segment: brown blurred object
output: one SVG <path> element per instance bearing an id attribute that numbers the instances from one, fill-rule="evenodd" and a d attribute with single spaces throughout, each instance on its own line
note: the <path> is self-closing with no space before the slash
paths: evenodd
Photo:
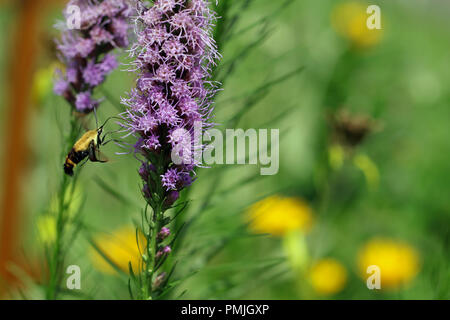
<path id="1" fill-rule="evenodd" d="M 19 252 L 21 235 L 20 227 L 22 212 L 21 206 L 23 189 L 21 184 L 26 173 L 26 168 L 28 151 L 27 142 L 27 132 L 30 109 L 30 90 L 35 61 L 38 54 L 38 37 L 41 18 L 45 16 L 49 4 L 59 2 L 63 4 L 63 0 L 54 1 L 44 0 L 18 0 L 13 1 L 1 1 L 0 6 L 12 5 L 17 13 L 15 32 L 12 37 L 9 55 L 10 60 L 8 74 L 9 78 L 7 91 L 9 95 L 7 99 L 9 109 L 6 115 L 6 129 L 3 133 L 4 137 L 5 155 L 3 191 L 0 214 L 0 295 L 5 293 L 8 288 L 19 280 L 10 272 L 9 267 L 14 264 L 26 270 L 27 266 L 20 263 Z"/>
<path id="2" fill-rule="evenodd" d="M 330 122 L 333 129 L 333 141 L 342 145 L 350 147 L 355 147 L 361 144 L 367 136 L 371 133 L 381 130 L 381 124 L 370 117 L 366 115 L 358 115 L 350 113 L 347 109 L 341 109 L 330 116 Z"/>

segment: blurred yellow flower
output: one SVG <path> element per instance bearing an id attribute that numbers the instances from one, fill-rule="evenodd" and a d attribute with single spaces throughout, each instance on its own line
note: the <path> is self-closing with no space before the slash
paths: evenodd
<path id="1" fill-rule="evenodd" d="M 349 2 L 340 3 L 333 9 L 331 18 L 333 26 L 337 33 L 350 41 L 355 47 L 362 48 L 366 48 L 371 47 L 379 43 L 381 40 L 383 32 L 382 29 L 369 29 L 367 26 L 367 19 L 371 16 L 366 13 L 368 5 L 366 6 L 359 2 L 353 1 L 347 1 Z"/>
<path id="2" fill-rule="evenodd" d="M 55 241 L 56 237 L 56 220 L 54 216 L 49 215 L 45 214 L 47 215 L 40 215 L 37 219 L 36 224 L 37 222 L 37 229 L 40 240 L 45 244 L 51 244 Z"/>
<path id="3" fill-rule="evenodd" d="M 341 291 L 345 286 L 347 282 L 347 272 L 345 268 L 341 263 L 336 260 L 331 258 L 330 258 L 320 260 L 311 267 L 309 274 L 309 279 L 312 286 L 317 293 L 325 295 L 330 295 L 335 294 Z"/>
<path id="4" fill-rule="evenodd" d="M 33 77 L 32 84 L 32 100 L 36 105 L 40 105 L 48 94 L 51 93 L 53 85 L 53 79 L 56 68 L 60 68 L 61 63 L 55 62 L 46 67 L 38 69 L 35 73 Z"/>
<path id="5" fill-rule="evenodd" d="M 45 214 L 40 215 L 36 220 L 38 235 L 41 241 L 45 244 L 50 244 L 54 242 L 56 238 L 56 230 L 57 226 L 56 216 L 58 215 L 61 205 L 60 200 L 56 194 L 52 196 L 48 210 Z M 68 218 L 69 227 L 71 222 L 70 218 L 79 213 L 82 203 L 83 194 L 80 185 L 71 183 L 65 191 L 63 207 L 64 205 L 64 214 L 66 218 Z"/>
<path id="6" fill-rule="evenodd" d="M 101 254 L 94 248 L 90 248 L 90 255 L 94 265 L 98 270 L 107 274 L 115 274 L 116 272 L 115 268 L 101 255 L 103 254 L 119 268 L 125 272 L 129 272 L 129 263 L 130 261 L 134 272 L 138 272 L 141 259 L 141 254 L 139 250 L 140 247 L 141 252 L 145 252 L 146 240 L 143 234 L 139 232 L 139 249 L 136 240 L 136 229 L 130 226 L 126 226 L 119 229 L 112 234 L 103 234 L 94 238 L 94 242 L 102 254 Z"/>
<path id="7" fill-rule="evenodd" d="M 413 279 L 419 271 L 419 256 L 417 251 L 412 247 L 406 244 L 387 239 L 378 238 L 370 241 L 361 249 L 358 255 L 358 263 L 359 269 L 363 278 L 367 278 L 369 276 L 367 273 L 367 267 L 373 265 L 378 266 L 380 270 L 381 288 L 397 288 L 403 284 L 405 284 Z"/>
<path id="8" fill-rule="evenodd" d="M 288 197 L 272 196 L 256 203 L 249 208 L 248 215 L 250 222 L 250 229 L 256 233 L 268 233 L 277 236 L 283 236 L 291 231 L 298 230 L 306 232 L 311 228 L 313 220 L 312 210 L 310 208 L 305 202 L 298 198 Z"/>

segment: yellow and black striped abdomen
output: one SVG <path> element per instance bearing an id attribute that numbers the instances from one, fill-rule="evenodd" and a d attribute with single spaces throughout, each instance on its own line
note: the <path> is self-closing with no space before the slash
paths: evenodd
<path id="1" fill-rule="evenodd" d="M 64 165 L 64 172 L 69 175 L 72 176 L 73 174 L 73 170 L 77 164 L 78 164 L 84 159 L 88 156 L 89 152 L 86 150 L 76 152 L 74 148 L 69 152 L 69 153 L 66 158 Z"/>
<path id="2" fill-rule="evenodd" d="M 98 130 L 90 130 L 83 135 L 75 144 L 67 156 L 64 165 L 64 172 L 72 177 L 73 173 L 73 169 L 83 160 L 89 155 L 89 149 L 93 143 L 94 147 L 97 143 L 98 137 Z"/>

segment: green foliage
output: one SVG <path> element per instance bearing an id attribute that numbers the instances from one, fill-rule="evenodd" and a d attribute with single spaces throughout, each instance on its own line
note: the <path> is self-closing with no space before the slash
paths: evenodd
<path id="1" fill-rule="evenodd" d="M 332 298 L 345 299 L 449 299 L 450 283 L 448 278 L 450 244 L 449 240 L 450 210 L 448 199 L 450 171 L 448 158 L 449 80 L 448 68 L 449 32 L 446 14 L 450 11 L 448 4 L 436 4 L 433 10 L 424 3 L 380 2 L 385 23 L 383 40 L 373 48 L 356 52 L 333 29 L 329 16 L 340 1 L 330 0 L 316 1 L 220 0 L 216 10 L 220 18 L 214 35 L 224 59 L 214 71 L 213 79 L 223 83 L 223 89 L 216 98 L 215 119 L 220 130 L 228 128 L 280 128 L 280 173 L 273 177 L 260 176 L 257 166 L 217 166 L 198 170 L 197 179 L 191 188 L 184 190 L 176 207 L 166 211 L 171 220 L 173 254 L 162 264 L 154 265 L 166 276 L 159 291 L 151 298 L 166 299 L 276 299 Z M 122 150 L 112 144 L 103 150 L 112 161 L 106 165 L 87 164 L 73 182 L 62 178 L 61 160 L 82 130 L 72 122 L 72 128 L 62 99 L 49 98 L 33 119 L 32 150 L 36 160 L 25 191 L 27 210 L 33 218 L 46 213 L 53 194 L 59 194 L 59 203 L 54 215 L 57 219 L 57 246 L 48 246 L 43 254 L 51 271 L 50 286 L 43 285 L 20 294 L 25 298 L 41 297 L 46 292 L 48 298 L 107 299 L 143 298 L 137 288 L 145 288 L 154 275 L 145 275 L 130 264 L 127 271 L 119 268 L 93 240 L 97 232 L 112 232 L 120 226 L 134 222 L 135 226 L 142 225 L 152 212 L 143 211 L 137 161 L 130 155 L 114 155 Z M 311 233 L 305 237 L 311 261 L 331 257 L 338 260 L 347 268 L 348 278 L 345 288 L 335 295 L 321 296 L 313 291 L 304 273 L 291 267 L 281 239 L 267 235 L 255 235 L 249 231 L 245 210 L 252 204 L 274 193 L 304 198 L 314 211 L 315 222 Z M 366 241 L 379 236 L 405 241 L 419 252 L 421 261 L 420 272 L 408 285 L 397 290 L 376 292 L 367 289 L 357 267 L 357 252 Z M 330 149 L 335 146 L 333 127 L 328 120 L 330 115 L 344 109 L 369 116 L 380 125 L 355 147 L 344 149 L 340 167 L 330 163 Z M 133 76 L 116 71 L 98 93 L 107 98 L 98 113 L 100 121 L 123 110 L 118 97 L 132 86 Z M 378 170 L 380 178 L 378 188 L 370 188 L 362 169 L 355 165 L 355 158 L 360 155 L 368 156 Z M 82 266 L 83 284 L 81 292 L 64 289 L 65 266 L 75 264 Z M 82 205 L 72 218 L 67 217 L 68 208 L 62 197 L 74 182 L 82 189 Z M 115 276 L 96 271 L 88 253 L 93 250 L 104 257 L 117 272 Z M 42 243 L 35 242 L 36 233 L 23 242 L 28 251 L 42 251 Z"/>

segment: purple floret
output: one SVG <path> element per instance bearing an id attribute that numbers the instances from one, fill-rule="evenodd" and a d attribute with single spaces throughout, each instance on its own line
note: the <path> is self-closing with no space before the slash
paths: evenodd
<path id="1" fill-rule="evenodd" d="M 86 113 L 92 111 L 98 105 L 98 101 L 92 99 L 91 97 L 91 93 L 89 92 L 82 92 L 77 95 L 75 103 L 77 111 L 84 113 Z"/>
<path id="2" fill-rule="evenodd" d="M 83 71 L 83 80 L 88 84 L 93 87 L 100 85 L 103 82 L 104 78 L 104 73 L 99 64 L 94 64 L 91 60 Z"/>

